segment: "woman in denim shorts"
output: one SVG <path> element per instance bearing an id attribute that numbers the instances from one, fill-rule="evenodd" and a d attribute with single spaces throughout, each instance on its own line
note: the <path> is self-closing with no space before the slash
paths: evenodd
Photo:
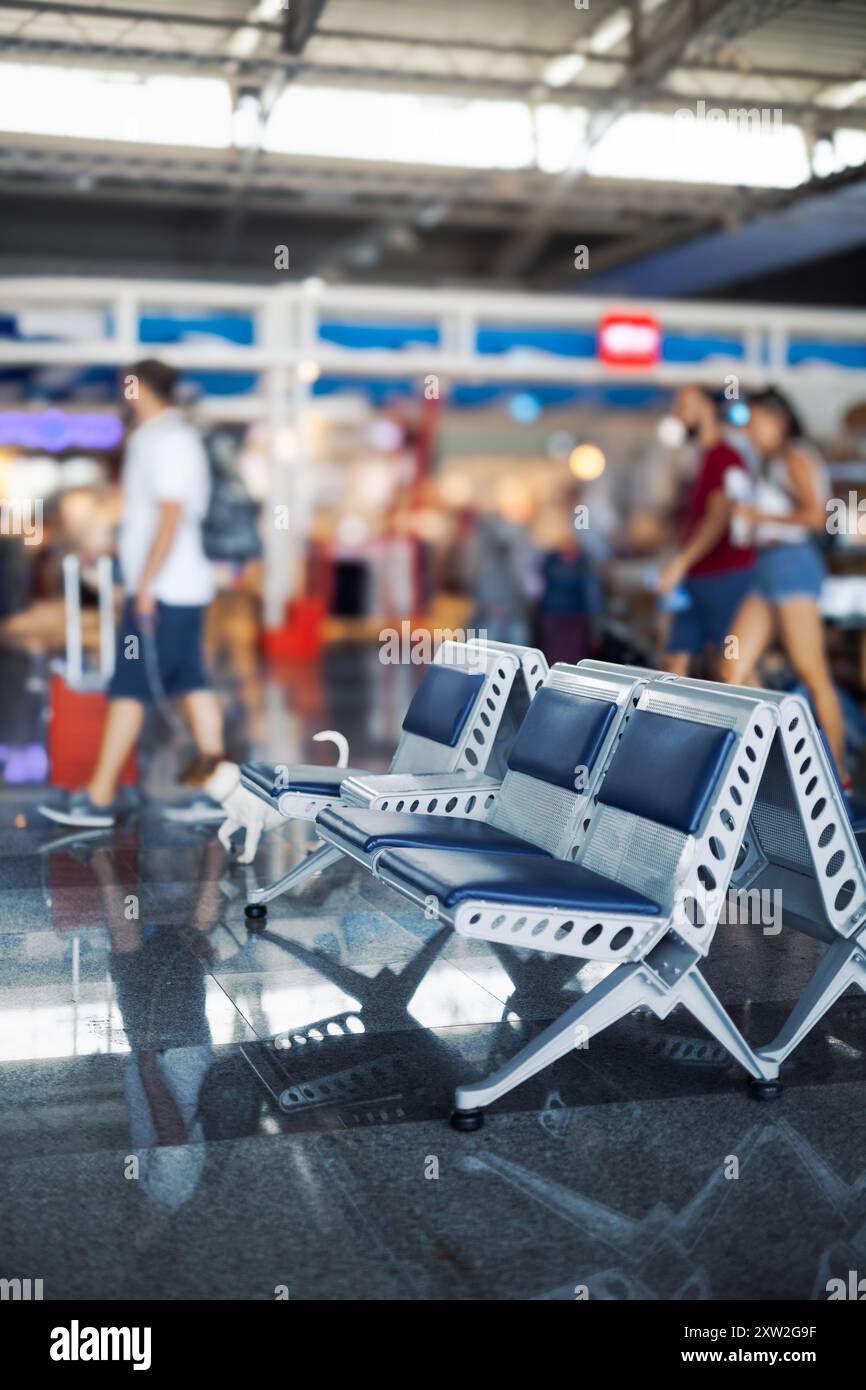
<path id="1" fill-rule="evenodd" d="M 826 526 L 827 489 L 823 463 L 814 448 L 804 440 L 801 425 L 789 401 L 779 392 L 771 388 L 751 397 L 748 433 L 760 459 L 752 503 L 735 506 L 734 519 L 751 527 L 757 555 L 753 592 L 744 600 L 733 619 L 731 653 L 722 661 L 722 678 L 731 684 L 756 685 L 759 661 L 777 635 L 799 679 L 807 687 L 819 723 L 825 733 L 842 780 L 846 781 L 842 711 L 828 665 L 819 602 L 825 567 L 814 536 Z"/>

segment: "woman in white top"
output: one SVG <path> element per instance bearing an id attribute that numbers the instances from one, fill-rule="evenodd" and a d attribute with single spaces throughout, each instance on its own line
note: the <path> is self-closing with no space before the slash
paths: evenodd
<path id="1" fill-rule="evenodd" d="M 785 397 L 773 388 L 751 397 L 748 433 L 760 459 L 752 502 L 736 505 L 733 518 L 750 527 L 758 555 L 753 592 L 747 596 L 736 613 L 722 666 L 722 678 L 731 684 L 757 685 L 756 672 L 763 654 L 777 634 L 799 680 L 808 688 L 818 721 L 825 734 L 843 782 L 846 778 L 842 711 L 828 667 L 819 602 L 825 567 L 814 536 L 826 526 L 827 483 L 823 463 L 813 446 L 806 442 L 797 415 Z"/>

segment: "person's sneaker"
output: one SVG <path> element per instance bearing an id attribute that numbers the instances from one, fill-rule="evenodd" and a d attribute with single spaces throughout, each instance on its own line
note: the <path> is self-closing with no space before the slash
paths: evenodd
<path id="1" fill-rule="evenodd" d="M 100 828 L 113 826 L 116 819 L 116 807 L 114 803 L 104 806 L 96 806 L 85 791 L 77 791 L 68 794 L 67 798 L 58 805 L 50 804 L 42 804 L 37 807 L 38 811 L 47 818 L 60 824 L 86 828 Z"/>
<path id="2" fill-rule="evenodd" d="M 225 807 L 209 796 L 201 796 L 192 803 L 164 808 L 162 814 L 168 820 L 176 823 L 187 824 L 205 824 L 218 823 L 226 819 L 227 813 Z"/>

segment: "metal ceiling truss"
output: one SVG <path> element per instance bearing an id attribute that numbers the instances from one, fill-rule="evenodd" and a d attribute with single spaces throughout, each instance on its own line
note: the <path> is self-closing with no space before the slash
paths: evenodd
<path id="1" fill-rule="evenodd" d="M 10 34 L 0 34 L 0 50 L 18 59 L 40 61 L 55 59 L 76 63 L 121 63 L 154 68 L 199 68 L 248 78 L 275 72 L 332 84 L 414 91 L 420 89 L 467 96 L 476 95 L 537 101 L 544 95 L 557 104 L 585 106 L 593 110 L 620 112 L 640 95 L 642 105 L 677 108 L 684 95 L 660 88 L 661 78 L 673 72 L 731 75 L 734 86 L 749 79 L 824 83 L 854 81 L 860 75 L 720 64 L 712 56 L 734 35 L 740 35 L 781 15 L 799 0 L 670 0 L 648 21 L 644 15 L 635 34 L 631 57 L 594 53 L 586 44 L 573 46 L 588 62 L 616 75 L 613 84 L 575 83 L 554 90 L 544 87 L 540 72 L 530 71 L 521 79 L 452 71 L 398 70 L 364 53 L 358 63 L 303 57 L 302 48 L 312 39 L 377 47 L 383 44 L 442 51 L 537 59 L 540 64 L 558 55 L 556 48 L 488 43 L 456 38 L 391 34 L 317 27 L 325 0 L 294 0 L 282 24 L 238 16 L 229 17 L 83 4 L 40 4 L 35 0 L 0 0 L 0 10 L 24 11 L 32 20 L 47 13 L 73 20 L 83 18 L 125 21 L 124 40 L 143 22 L 185 32 L 198 31 L 231 37 L 240 30 L 253 30 L 263 40 L 283 40 L 283 52 L 269 47 L 238 54 L 225 47 L 170 47 L 106 39 L 42 37 L 28 33 L 26 24 Z M 785 100 L 787 113 L 798 119 L 836 117 L 835 109 L 802 98 Z M 713 102 L 735 108 L 747 101 L 739 90 L 712 94 Z M 853 124 L 866 124 L 866 109 L 846 111 Z"/>
<path id="2" fill-rule="evenodd" d="M 245 151 L 174 151 L 14 136 L 0 137 L 0 182 L 17 192 L 133 200 L 153 196 L 168 204 L 224 208 L 227 245 L 237 238 L 247 212 L 275 212 L 363 222 L 363 227 L 323 247 L 323 264 L 336 265 L 368 242 L 387 244 L 424 230 L 424 209 L 442 205 L 435 223 L 512 232 L 490 262 L 493 279 L 515 280 L 539 268 L 547 284 L 567 271 L 558 242 L 541 268 L 541 254 L 552 239 L 568 231 L 578 240 L 589 231 L 613 238 L 597 248 L 592 268 L 604 269 L 689 236 L 778 207 L 780 191 L 587 178 L 586 155 L 617 119 L 632 109 L 672 113 L 697 100 L 695 91 L 672 90 L 674 74 L 693 87 L 706 75 L 716 84 L 729 75 L 731 91 L 700 93 L 715 107 L 746 111 L 760 102 L 742 89 L 759 81 L 813 83 L 817 89 L 860 76 L 802 69 L 751 68 L 732 47 L 734 41 L 777 20 L 800 0 L 667 0 L 648 16 L 638 0 L 628 0 L 634 18 L 629 43 L 607 53 L 592 52 L 588 41 L 575 47 L 587 60 L 587 81 L 550 90 L 541 80 L 545 64 L 563 48 L 495 42 L 448 35 L 427 36 L 320 27 L 327 0 L 292 0 L 284 16 L 272 22 L 256 19 L 253 0 L 241 14 L 217 15 L 110 5 L 0 0 L 0 11 L 62 16 L 69 22 L 70 38 L 40 37 L 25 24 L 0 37 L 0 54 L 20 61 L 218 73 L 262 92 L 263 111 L 269 109 L 287 82 L 299 79 L 335 87 L 513 99 L 587 108 L 590 113 L 589 140 L 573 165 L 558 176 L 536 170 L 453 170 L 265 154 L 259 144 Z M 842 124 L 866 128 L 866 106 L 851 105 L 842 112 L 801 90 L 796 97 L 760 95 L 813 133 Z M 437 54 L 454 56 L 446 71 L 408 70 L 381 52 L 387 45 L 411 47 L 414 63 Z M 169 48 L 134 41 L 140 25 L 166 27 Z M 490 72 L 499 57 L 523 60 L 524 75 L 503 77 Z M 244 31 L 254 31 L 252 43 L 239 47 L 230 41 Z M 782 195 L 789 202 L 816 190 L 810 185 Z M 472 71 L 459 71 L 460 55 L 475 62 Z M 87 21 L 100 21 L 92 41 Z"/>
<path id="3" fill-rule="evenodd" d="M 675 102 L 674 109 L 681 109 L 690 98 L 679 92 L 674 98 L 660 86 L 696 41 L 706 41 L 711 56 L 718 49 L 713 37 L 723 30 L 725 36 L 744 33 L 784 12 L 800 0 L 767 0 L 756 7 L 752 0 L 670 0 L 650 19 L 641 10 L 640 0 L 630 0 L 634 22 L 632 32 L 632 62 L 617 82 L 606 90 L 590 118 L 589 129 L 575 162 L 548 186 L 543 204 L 526 217 L 496 258 L 495 272 L 507 278 L 520 278 L 540 256 L 550 236 L 554 217 L 568 189 L 578 183 L 582 191 L 588 184 L 585 174 L 589 154 L 619 118 L 635 108 L 654 109 L 661 103 Z M 785 101 L 786 114 L 804 119 L 827 119 L 827 110 L 814 103 Z M 738 110 L 750 104 L 743 98 L 712 94 L 712 106 Z M 649 227 L 646 250 L 659 242 L 659 228 Z M 707 226 L 708 219 L 700 209 L 700 224 Z M 639 255 L 639 244 L 632 244 L 631 255 Z M 866 111 L 861 111 L 859 122 L 866 123 Z M 764 19 L 755 17 L 760 7 Z"/>
<path id="4" fill-rule="evenodd" d="M 498 209 L 532 209 L 553 177 L 535 170 L 485 172 L 425 166 L 382 166 L 351 161 L 329 161 L 262 154 L 249 188 L 250 196 L 275 196 L 285 205 L 308 208 L 308 198 L 330 208 L 351 207 L 354 200 L 391 199 L 405 210 L 407 201 L 421 209 L 438 202 L 448 205 L 448 220 L 460 220 L 461 213 L 489 210 L 488 222 L 496 219 Z M 131 185 L 140 193 L 148 187 L 237 188 L 244 176 L 242 152 L 221 151 L 184 154 L 119 145 L 115 151 L 104 145 L 95 150 L 59 141 L 34 143 L 20 135 L 0 137 L 0 175 L 74 185 L 84 192 L 94 185 Z M 771 201 L 770 190 L 754 190 L 742 204 L 739 193 L 721 186 L 654 182 L 638 185 L 626 180 L 596 179 L 572 191 L 558 208 L 555 226 L 567 231 L 585 216 L 686 216 L 694 213 L 697 202 L 708 216 L 718 217 Z"/>

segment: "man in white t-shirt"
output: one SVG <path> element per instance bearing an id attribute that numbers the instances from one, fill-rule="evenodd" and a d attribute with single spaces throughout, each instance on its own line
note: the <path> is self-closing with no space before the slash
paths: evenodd
<path id="1" fill-rule="evenodd" d="M 121 773 L 141 731 L 145 705 L 157 699 L 180 699 L 200 753 L 216 757 L 223 753 L 222 711 L 216 694 L 209 688 L 202 653 L 204 615 L 214 593 L 211 567 L 204 553 L 201 530 L 210 497 L 210 467 L 200 436 L 172 404 L 178 373 L 162 362 L 147 359 L 131 368 L 129 376 L 136 389 L 129 403 L 134 424 L 126 448 L 122 479 L 122 514 L 118 549 L 125 599 L 119 630 L 115 671 L 108 691 L 109 709 L 97 762 L 87 787 L 71 794 L 64 808 L 40 807 L 44 814 L 64 824 L 105 827 L 114 823 L 116 790 Z"/>

